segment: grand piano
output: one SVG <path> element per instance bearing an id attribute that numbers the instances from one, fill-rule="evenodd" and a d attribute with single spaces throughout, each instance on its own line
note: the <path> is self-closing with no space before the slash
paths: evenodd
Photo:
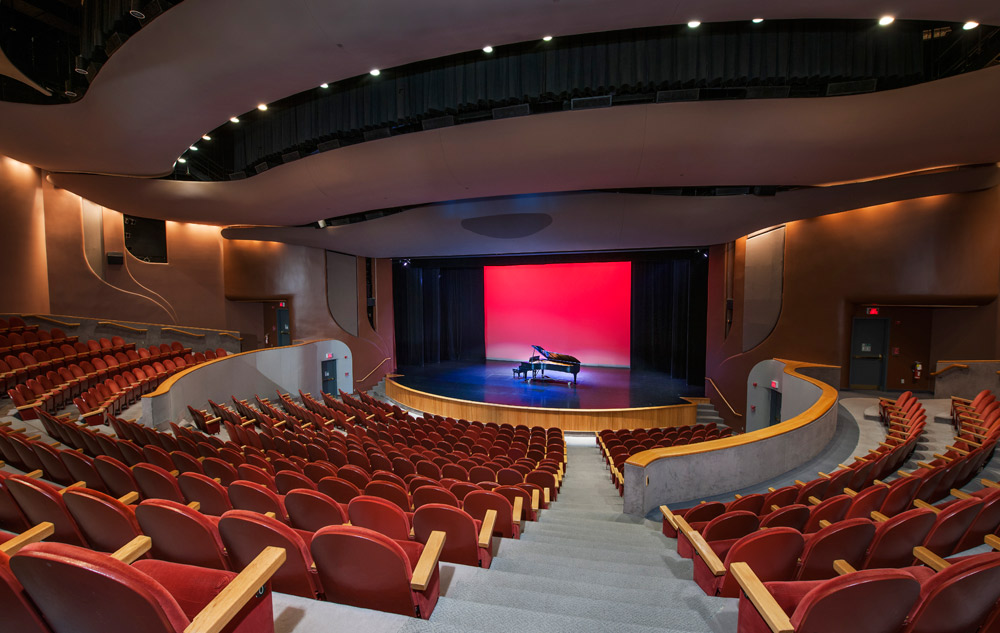
<path id="1" fill-rule="evenodd" d="M 533 379 L 538 377 L 539 371 L 544 379 L 546 371 L 558 371 L 572 374 L 574 385 L 577 381 L 577 376 L 581 367 L 581 361 L 570 355 L 550 352 L 537 345 L 532 345 L 533 350 L 538 353 L 531 356 L 528 361 L 521 362 L 518 368 L 513 371 L 516 377 L 519 373 L 526 381 L 530 370 Z"/>

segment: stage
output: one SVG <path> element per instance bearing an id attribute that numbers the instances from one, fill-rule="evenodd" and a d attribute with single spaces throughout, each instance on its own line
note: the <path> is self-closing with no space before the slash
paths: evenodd
<path id="1" fill-rule="evenodd" d="M 688 398 L 700 399 L 703 395 L 703 386 L 689 386 L 686 381 L 672 378 L 669 374 L 618 368 L 583 366 L 574 385 L 570 373 L 546 372 L 546 380 L 514 378 L 512 369 L 518 366 L 518 361 L 486 361 L 477 363 L 443 363 L 421 367 L 398 367 L 396 374 L 386 379 L 386 394 L 404 406 L 444 416 L 474 420 L 557 427 L 567 430 L 592 431 L 607 428 L 630 428 L 685 425 L 695 423 L 696 407 Z"/>

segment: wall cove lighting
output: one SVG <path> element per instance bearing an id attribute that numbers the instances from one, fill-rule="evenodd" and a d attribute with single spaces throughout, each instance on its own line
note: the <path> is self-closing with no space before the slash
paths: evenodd
<path id="1" fill-rule="evenodd" d="M 752 23 L 757 24 L 759 24 L 763 22 L 763 18 L 754 18 L 753 20 L 752 18 Z"/>
<path id="2" fill-rule="evenodd" d="M 229 118 L 232 123 L 239 123 L 240 121 L 238 117 L 233 116 L 233 117 Z"/>
<path id="3" fill-rule="evenodd" d="M 266 111 L 268 108 L 267 104 L 262 104 L 264 103 L 257 105 L 257 109 L 261 111 Z"/>
<path id="4" fill-rule="evenodd" d="M 687 23 L 688 28 L 696 28 L 700 26 L 701 22 L 697 20 L 692 20 Z"/>
<path id="5" fill-rule="evenodd" d="M 962 26 L 963 30 L 970 30 L 974 29 L 979 26 L 979 23 L 974 21 L 968 21 Z"/>
<path id="6" fill-rule="evenodd" d="M 886 26 L 892 24 L 894 21 L 894 17 L 887 15 L 880 18 L 878 22 L 879 26 Z"/>
<path id="7" fill-rule="evenodd" d="M 212 138 L 208 135 L 206 134 L 202 136 L 202 139 L 206 141 L 210 141 L 211 139 Z"/>
<path id="8" fill-rule="evenodd" d="M 376 68 L 369 71 L 369 74 L 373 76 L 379 76 L 380 74 L 380 70 Z"/>
<path id="9" fill-rule="evenodd" d="M 326 89 L 329 88 L 329 84 L 328 83 L 324 83 L 320 85 L 320 88 Z"/>
<path id="10" fill-rule="evenodd" d="M 549 35 L 547 35 L 542 38 L 543 41 L 548 42 L 552 40 L 553 38 L 553 36 Z"/>
<path id="11" fill-rule="evenodd" d="M 488 45 L 482 49 L 484 53 L 492 53 L 493 51 L 493 47 Z"/>

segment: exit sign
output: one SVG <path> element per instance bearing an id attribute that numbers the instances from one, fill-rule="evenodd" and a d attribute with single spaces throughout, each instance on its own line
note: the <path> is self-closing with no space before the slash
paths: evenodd
<path id="1" fill-rule="evenodd" d="M 879 315 L 879 308 L 877 307 L 867 307 L 866 310 L 867 315 L 871 316 L 875 316 Z"/>
<path id="2" fill-rule="evenodd" d="M 771 388 L 776 389 L 778 388 L 779 384 L 777 380 L 772 380 L 771 383 Z"/>

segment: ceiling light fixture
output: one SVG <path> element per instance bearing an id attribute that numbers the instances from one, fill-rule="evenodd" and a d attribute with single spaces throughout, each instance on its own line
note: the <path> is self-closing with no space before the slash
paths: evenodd
<path id="1" fill-rule="evenodd" d="M 190 150 L 197 151 L 199 150 L 199 148 L 193 145 L 189 147 Z"/>
<path id="2" fill-rule="evenodd" d="M 687 23 L 688 28 L 696 28 L 700 26 L 701 22 L 697 20 L 692 20 Z"/>
<path id="3" fill-rule="evenodd" d="M 492 53 L 493 51 L 493 47 L 489 45 L 488 45 L 482 48 L 484 53 Z"/>
<path id="4" fill-rule="evenodd" d="M 373 76 L 379 76 L 380 74 L 380 70 L 376 68 L 371 70 L 370 70 L 369 74 Z"/>
<path id="5" fill-rule="evenodd" d="M 142 10 L 142 5 L 145 0 L 131 0 L 129 13 L 134 17 L 140 20 L 144 20 L 146 17 L 145 13 Z"/>
<path id="6" fill-rule="evenodd" d="M 752 23 L 757 24 L 759 24 L 763 22 L 764 21 L 763 18 L 761 18 L 757 17 L 759 18 L 754 18 L 752 19 Z"/>
<path id="7" fill-rule="evenodd" d="M 79 95 L 74 89 L 71 78 L 64 81 L 64 95 L 68 97 L 75 97 Z"/>
<path id="8" fill-rule="evenodd" d="M 206 141 L 210 141 L 211 139 L 212 138 L 208 135 L 206 134 L 202 136 L 202 139 Z"/>
<path id="9" fill-rule="evenodd" d="M 262 104 L 264 103 L 257 105 L 257 109 L 261 111 L 266 111 L 268 108 L 267 104 Z"/>
<path id="10" fill-rule="evenodd" d="M 177 159 L 178 164 L 179 163 L 186 163 L 187 161 L 185 158 L 181 157 Z"/>
<path id="11" fill-rule="evenodd" d="M 963 30 L 971 30 L 977 28 L 979 25 L 979 23 L 974 21 L 967 21 L 963 26 Z"/>
<path id="12" fill-rule="evenodd" d="M 889 25 L 893 23 L 895 18 L 892 16 L 887 15 L 881 17 L 877 23 L 881 26 L 885 26 Z"/>
<path id="13" fill-rule="evenodd" d="M 542 38 L 543 41 L 548 42 L 552 40 L 553 38 L 553 36 L 549 35 L 547 35 Z"/>
<path id="14" fill-rule="evenodd" d="M 329 88 L 329 84 L 328 83 L 324 83 L 320 85 L 320 88 L 326 89 Z"/>
<path id="15" fill-rule="evenodd" d="M 74 68 L 75 72 L 83 75 L 87 75 L 88 73 L 87 65 L 86 61 L 82 55 L 77 55 L 75 58 Z"/>
<path id="16" fill-rule="evenodd" d="M 230 121 L 233 123 L 239 123 L 240 121 L 238 117 L 234 116 L 230 118 Z"/>

